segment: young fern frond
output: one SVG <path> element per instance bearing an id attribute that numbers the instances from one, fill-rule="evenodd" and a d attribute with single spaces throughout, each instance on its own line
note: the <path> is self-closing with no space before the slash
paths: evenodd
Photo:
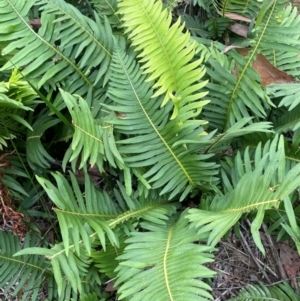
<path id="1" fill-rule="evenodd" d="M 125 249 L 124 254 L 116 258 L 121 261 L 117 269 L 118 275 L 115 285 L 121 285 L 118 291 L 121 300 L 128 298 L 135 301 L 145 301 L 160 300 L 185 301 L 196 300 L 203 301 L 212 298 L 209 292 L 210 288 L 202 279 L 212 277 L 215 273 L 203 265 L 212 261 L 212 256 L 209 252 L 213 250 L 211 247 L 193 243 L 200 238 L 194 229 L 189 227 L 184 213 L 178 220 L 170 219 L 166 226 L 161 226 L 150 223 L 143 223 L 143 228 L 149 231 L 143 233 L 139 232 L 134 232 L 130 238 L 125 241 L 128 245 Z"/>
<path id="2" fill-rule="evenodd" d="M 129 36 L 136 51 L 140 52 L 138 56 L 145 74 L 149 74 L 147 81 L 157 80 L 152 87 L 156 90 L 152 97 L 156 97 L 162 94 L 166 94 L 161 104 L 165 105 L 171 98 L 175 106 L 173 114 L 171 118 L 175 118 L 178 113 L 178 105 L 181 101 L 190 102 L 200 99 L 203 95 L 198 91 L 203 87 L 204 83 L 198 83 L 202 75 L 201 60 L 192 61 L 195 53 L 195 43 L 189 43 L 189 33 L 182 33 L 183 27 L 179 18 L 177 22 L 171 26 L 172 14 L 166 9 L 162 10 L 162 2 L 153 0 L 119 0 L 119 13 L 122 14 L 122 20 Z"/>
<path id="3" fill-rule="evenodd" d="M 110 122 L 118 132 L 126 134 L 128 138 L 117 141 L 118 150 L 123 156 L 125 164 L 131 168 L 141 168 L 145 170 L 143 177 L 151 184 L 153 189 L 161 187 L 161 195 L 172 191 L 170 198 L 180 194 L 184 197 L 195 187 L 200 187 L 203 182 L 215 180 L 214 176 L 217 172 L 217 165 L 206 161 L 211 155 L 200 154 L 201 144 L 207 144 L 212 135 L 206 135 L 202 127 L 205 121 L 194 119 L 200 113 L 205 101 L 183 105 L 176 119 L 169 121 L 170 104 L 160 109 L 160 98 L 154 98 L 151 83 L 145 81 L 146 77 L 140 69 L 133 56 L 128 56 L 119 50 L 114 53 L 112 65 L 112 76 L 109 84 L 108 95 L 114 101 L 116 105 L 105 106 L 113 111 L 122 113 L 121 117 L 115 116 Z M 188 141 L 196 145 L 185 143 Z"/>

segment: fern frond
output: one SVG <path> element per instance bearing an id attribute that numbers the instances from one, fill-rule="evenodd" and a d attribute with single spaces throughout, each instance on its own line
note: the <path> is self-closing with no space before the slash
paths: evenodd
<path id="1" fill-rule="evenodd" d="M 132 56 L 128 56 L 120 51 L 116 51 L 112 63 L 112 76 L 109 84 L 108 95 L 116 104 L 107 107 L 115 112 L 120 112 L 124 115 L 120 119 L 116 116 L 109 121 L 117 131 L 127 135 L 128 139 L 117 141 L 118 149 L 123 156 L 125 164 L 131 168 L 144 168 L 150 166 L 143 176 L 154 188 L 162 187 L 161 194 L 172 192 L 170 198 L 180 193 L 182 198 L 194 188 L 199 187 L 206 181 L 215 181 L 214 176 L 217 172 L 215 164 L 206 161 L 212 155 L 198 154 L 202 144 L 208 143 L 212 135 L 206 135 L 202 127 L 205 122 L 201 120 L 191 120 L 200 113 L 205 101 L 192 103 L 181 107 L 179 116 L 174 120 L 169 121 L 170 104 L 160 109 L 160 100 L 152 97 L 151 83 L 145 81 L 146 77 L 141 71 Z M 184 144 L 186 140 L 195 144 Z"/>
<path id="2" fill-rule="evenodd" d="M 38 247 L 32 247 L 21 250 L 14 254 L 14 256 L 35 255 L 42 255 L 51 260 L 52 267 L 57 289 L 58 296 L 62 296 L 68 298 L 68 294 L 70 297 L 71 291 L 70 287 L 75 294 L 84 292 L 84 286 L 91 288 L 95 282 L 85 283 L 80 281 L 87 273 L 89 266 L 88 258 L 86 254 L 84 249 L 81 249 L 80 258 L 76 256 L 73 252 L 69 252 L 69 256 L 61 256 L 61 254 L 65 254 L 65 250 L 62 244 L 58 244 L 51 249 L 42 248 Z M 64 276 L 67 278 L 63 278 L 62 273 L 63 270 Z M 61 299 L 65 301 L 65 298 Z"/>
<path id="3" fill-rule="evenodd" d="M 300 100 L 299 83 L 289 83 L 275 84 L 276 83 L 267 86 L 267 93 L 272 97 L 277 98 L 281 98 L 281 100 L 278 106 L 279 107 L 285 106 L 290 111 L 300 104 Z"/>
<path id="4" fill-rule="evenodd" d="M 212 1 L 215 7 L 222 16 L 226 16 L 226 14 L 231 13 L 239 14 L 240 15 L 251 19 L 257 16 L 257 12 L 260 10 L 263 1 L 251 0 L 246 1 L 236 0 L 214 0 Z"/>
<path id="5" fill-rule="evenodd" d="M 207 148 L 206 152 L 212 152 L 217 153 L 218 151 L 227 150 L 231 147 L 231 143 L 234 142 L 235 138 L 250 134 L 253 134 L 257 132 L 264 132 L 268 133 L 273 132 L 269 129 L 273 126 L 271 122 L 258 122 L 247 125 L 252 118 L 253 117 L 243 118 L 237 122 L 225 132 L 218 135 L 211 140 L 211 145 Z"/>
<path id="6" fill-rule="evenodd" d="M 106 246 L 106 250 L 103 249 L 99 251 L 93 250 L 92 250 L 91 254 L 91 258 L 97 269 L 102 273 L 106 275 L 109 279 L 113 279 L 117 276 L 117 272 L 115 271 L 121 261 L 116 258 L 122 254 L 126 245 L 122 239 L 120 242 L 119 249 L 115 246 L 108 245 Z"/>
<path id="7" fill-rule="evenodd" d="M 237 161 L 235 169 L 238 176 L 234 185 L 234 190 L 227 180 L 223 180 L 227 188 L 228 192 L 224 195 L 220 194 L 216 195 L 210 207 L 210 211 L 191 209 L 188 216 L 189 220 L 199 229 L 199 233 L 210 232 L 209 243 L 215 245 L 224 234 L 239 220 L 243 213 L 255 210 L 258 211 L 251 228 L 251 232 L 255 242 L 261 251 L 264 252 L 260 239 L 258 230 L 261 225 L 264 211 L 273 207 L 278 207 L 280 201 L 282 200 L 295 190 L 300 184 L 299 171 L 300 173 L 300 165 L 297 165 L 285 174 L 285 159 L 283 149 L 276 151 L 272 150 L 264 154 L 263 150 L 258 148 L 255 154 L 255 169 L 253 169 L 249 155 L 245 156 L 244 162 Z M 275 178 L 278 182 L 274 182 Z"/>
<path id="8" fill-rule="evenodd" d="M 114 233 L 109 226 L 107 220 L 114 217 L 118 214 L 117 208 L 110 199 L 109 195 L 105 192 L 101 193 L 95 189 L 87 175 L 85 178 L 85 199 L 84 199 L 79 187 L 78 183 L 74 175 L 70 173 L 72 184 L 72 188 L 68 182 L 61 174 L 53 174 L 57 184 L 57 188 L 48 180 L 38 177 L 36 177 L 48 195 L 57 207 L 54 211 L 56 212 L 59 221 L 66 253 L 68 256 L 69 252 L 70 238 L 74 241 L 74 245 L 77 253 L 80 252 L 79 240 L 82 239 L 85 247 L 89 255 L 91 248 L 91 239 L 85 226 L 86 223 L 95 230 L 103 246 L 106 247 L 105 234 L 107 235 L 113 245 L 119 245 Z"/>
<path id="9" fill-rule="evenodd" d="M 109 22 L 112 26 L 120 27 L 121 25 L 121 21 L 117 13 L 118 8 L 117 5 L 117 0 L 91 0 L 91 1 L 95 8 L 97 12 L 100 17 L 104 18 L 104 16 L 108 18 Z"/>
<path id="10" fill-rule="evenodd" d="M 282 2 L 288 5 L 280 9 L 280 3 L 278 4 L 279 10 L 278 9 L 275 16 L 276 20 L 276 23 L 274 19 L 263 38 L 263 43 L 261 51 L 276 68 L 286 72 L 294 77 L 300 77 L 300 59 L 298 55 L 297 49 L 299 49 L 299 40 L 300 36 L 297 29 L 300 25 L 300 17 L 297 8 L 293 6 L 285 1 Z M 277 47 L 273 47 L 276 42 Z"/>
<path id="11" fill-rule="evenodd" d="M 177 220 L 171 219 L 164 227 L 147 223 L 143 223 L 143 228 L 149 231 L 143 233 L 137 232 L 132 233 L 132 236 L 125 242 L 129 244 L 125 249 L 124 254 L 118 257 L 121 262 L 117 269 L 118 273 L 118 277 L 115 286 L 121 285 L 118 291 L 121 300 L 128 298 L 135 301 L 170 300 L 176 301 L 205 300 L 212 298 L 209 293 L 210 287 L 201 279 L 212 277 L 215 273 L 203 265 L 212 261 L 212 255 L 208 253 L 213 250 L 211 247 L 192 243 L 199 239 L 193 229 L 188 227 L 188 222 L 184 215 Z"/>
<path id="12" fill-rule="evenodd" d="M 69 52 L 69 49 L 74 47 L 72 57 L 75 61 L 77 66 L 83 73 L 88 74 L 94 86 L 103 78 L 104 84 L 109 78 L 109 65 L 112 57 L 113 45 L 114 44 L 113 37 L 109 22 L 105 19 L 101 21 L 97 14 L 94 14 L 95 22 L 90 18 L 84 16 L 78 9 L 64 1 L 58 0 L 39 0 L 37 4 L 42 5 L 42 10 L 44 14 L 55 15 L 55 28 L 54 32 L 56 41 L 60 41 L 59 48 L 61 52 Z M 92 71 L 92 67 L 96 69 L 96 71 Z"/>
<path id="13" fill-rule="evenodd" d="M 83 168 L 89 159 L 89 163 L 92 167 L 96 164 L 98 168 L 102 171 L 103 170 L 104 148 L 102 139 L 103 131 L 101 125 L 97 125 L 92 115 L 91 110 L 87 102 L 83 100 L 80 96 L 75 97 L 67 92 L 60 90 L 61 94 L 66 105 L 72 117 L 72 122 L 75 128 L 75 131 L 73 137 L 72 142 L 69 149 L 66 153 L 64 160 L 74 161 L 76 162 L 81 155 L 81 162 L 79 166 L 79 169 Z"/>
<path id="14" fill-rule="evenodd" d="M 248 285 L 240 291 L 237 297 L 231 298 L 227 301 L 264 301 L 268 300 L 277 301 L 295 301 L 299 300 L 299 296 L 286 281 L 278 285 L 268 287 L 261 283 L 260 285 Z"/>
<path id="15" fill-rule="evenodd" d="M 1 243 L 0 256 L 0 285 L 4 290 L 5 295 L 13 287 L 13 291 L 12 296 L 18 296 L 19 300 L 25 301 L 28 300 L 37 300 L 39 291 L 45 286 L 46 282 L 52 283 L 53 274 L 48 270 L 48 266 L 46 262 L 40 260 L 39 256 L 35 255 L 31 256 L 23 255 L 16 260 L 13 256 L 15 253 L 22 249 L 20 240 L 10 232 L 0 231 L 0 239 Z M 25 238 L 25 242 L 23 246 L 23 250 L 38 243 L 38 241 L 34 236 L 27 234 Z M 51 286 L 47 288 L 51 290 Z"/>
<path id="16" fill-rule="evenodd" d="M 29 165 L 32 170 L 45 169 L 50 167 L 49 161 L 54 163 L 54 160 L 48 153 L 45 149 L 41 141 L 42 136 L 46 130 L 52 127 L 60 122 L 60 120 L 49 116 L 47 111 L 43 110 L 36 118 L 36 119 L 32 125 L 33 131 L 27 131 L 26 152 L 27 160 Z"/>
<path id="17" fill-rule="evenodd" d="M 266 113 L 265 108 L 270 108 L 270 101 L 259 83 L 260 79 L 259 75 L 251 66 L 251 62 L 239 54 L 235 50 L 231 50 L 225 55 L 219 51 L 225 47 L 216 43 L 215 47 L 211 47 L 211 57 L 208 61 L 206 69 L 207 73 L 212 79 L 207 85 L 211 102 L 205 106 L 203 113 L 205 119 L 209 121 L 211 127 L 219 129 L 223 133 L 243 118 L 248 118 L 252 115 L 262 119 L 266 117 Z"/>
<path id="18" fill-rule="evenodd" d="M 230 19 L 223 17 L 225 18 L 210 18 L 207 22 L 206 20 L 205 26 L 207 29 L 212 39 L 216 39 L 222 37 L 226 29 L 230 23 Z"/>
<path id="19" fill-rule="evenodd" d="M 170 26 L 172 15 L 167 9 L 162 10 L 162 2 L 153 0 L 119 0 L 119 12 L 122 16 L 123 21 L 133 45 L 136 51 L 140 51 L 139 58 L 145 73 L 150 75 L 147 81 L 157 80 L 153 87 L 157 89 L 153 97 L 165 94 L 162 105 L 165 105 L 171 98 L 174 103 L 175 109 L 172 118 L 177 117 L 177 104 L 181 101 L 189 102 L 200 99 L 204 95 L 198 91 L 206 84 L 199 81 L 203 75 L 203 71 L 200 67 L 202 59 L 192 62 L 195 52 L 195 43 L 189 43 L 189 33 L 182 33 L 183 27 L 179 18 L 177 22 Z"/>
<path id="20" fill-rule="evenodd" d="M 11 43 L 1 51 L 3 55 L 11 54 L 12 58 L 0 69 L 3 70 L 19 67 L 26 78 L 37 81 L 39 86 L 49 82 L 56 84 L 64 82 L 68 83 L 68 91 L 71 93 L 77 92 L 83 96 L 87 94 L 89 87 L 94 87 L 100 79 L 105 80 L 105 75 L 108 76 L 108 67 L 111 56 L 110 52 L 112 49 L 113 42 L 111 32 L 107 21 L 104 26 L 99 20 L 96 22 L 84 16 L 72 6 L 62 1 L 31 0 L 25 2 L 21 2 L 17 0 L 10 0 L 6 1 L 1 1 L 3 8 L 0 13 L 0 25 L 6 40 Z M 42 12 L 41 19 L 42 26 L 37 33 L 29 24 L 27 15 L 30 9 L 36 4 L 43 5 L 44 12 Z M 10 14 L 11 18 L 6 18 L 6 14 Z M 91 67 L 95 67 L 95 71 L 91 72 Z M 56 46 L 56 42 L 61 45 Z"/>
<path id="21" fill-rule="evenodd" d="M 112 229 L 130 219 L 138 220 L 140 218 L 160 224 L 164 224 L 167 217 L 175 212 L 176 208 L 173 204 L 168 204 L 164 201 L 158 200 L 145 199 L 141 198 L 137 200 L 128 196 L 124 188 L 120 185 L 122 196 L 115 190 L 117 202 L 116 204 L 106 192 L 101 192 L 95 188 L 87 175 L 85 175 L 85 197 L 84 199 L 74 174 L 70 173 L 72 188 L 65 178 L 60 173 L 53 174 L 57 184 L 57 188 L 49 181 L 40 177 L 36 177 L 48 195 L 58 208 L 53 209 L 56 213 L 60 224 L 66 255 L 69 255 L 70 239 L 74 242 L 74 246 L 77 253 L 80 253 L 80 245 L 82 242 L 89 255 L 91 251 L 91 246 L 95 233 L 91 236 L 85 225 L 89 225 L 95 232 L 105 251 L 106 241 L 105 235 L 109 238 L 110 243 L 115 246 L 119 245 L 118 237 Z"/>

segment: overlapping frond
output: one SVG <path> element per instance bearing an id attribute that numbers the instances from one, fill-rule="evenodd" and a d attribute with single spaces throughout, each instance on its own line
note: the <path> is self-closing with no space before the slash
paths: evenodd
<path id="1" fill-rule="evenodd" d="M 118 278 L 114 285 L 120 285 L 118 292 L 121 300 L 128 298 L 133 301 L 171 300 L 174 301 L 206 300 L 212 298 L 209 292 L 210 288 L 202 279 L 212 277 L 215 273 L 203 265 L 212 261 L 211 247 L 193 243 L 199 238 L 193 228 L 189 228 L 188 223 L 183 214 L 177 221 L 171 219 L 166 226 L 160 226 L 143 222 L 143 227 L 149 231 L 142 233 L 134 232 L 130 238 L 125 242 L 129 244 L 125 249 L 124 254 L 118 257 L 121 262 L 117 269 L 118 273 Z"/>
<path id="2" fill-rule="evenodd" d="M 275 67 L 295 77 L 300 77 L 300 58 L 298 54 L 300 33 L 297 29 L 300 25 L 300 17 L 297 8 L 292 6 L 291 4 L 286 1 L 276 1 L 277 13 L 275 9 L 275 14 L 270 15 L 271 20 L 262 39 L 260 50 Z M 282 4 L 286 4 L 286 6 L 282 8 Z"/>
<path id="3" fill-rule="evenodd" d="M 30 255 L 35 257 L 44 256 L 51 261 L 53 274 L 55 279 L 56 285 L 55 284 L 56 292 L 59 297 L 59 301 L 63 301 L 71 297 L 78 298 L 78 293 L 83 294 L 97 291 L 94 286 L 99 284 L 97 276 L 86 282 L 80 280 L 88 275 L 89 271 L 93 269 L 89 264 L 89 260 L 84 248 L 81 248 L 80 257 L 70 251 L 68 256 L 64 256 L 65 250 L 63 244 L 56 244 L 53 248 L 49 249 L 38 247 L 30 247 L 17 252 L 14 256 L 19 259 L 19 256 Z M 54 295 L 51 293 L 50 297 Z"/>
<path id="4" fill-rule="evenodd" d="M 0 82 L 0 149 L 1 151 L 3 146 L 7 146 L 6 140 L 12 139 L 16 137 L 16 135 L 24 134 L 26 128 L 32 130 L 31 126 L 24 118 L 26 112 L 32 110 L 36 104 L 36 94 L 26 81 L 20 80 L 20 75 L 16 69 L 12 73 L 11 77 L 6 81 Z"/>
<path id="5" fill-rule="evenodd" d="M 46 262 L 40 260 L 39 256 L 35 255 L 30 256 L 26 255 L 21 256 L 17 259 L 12 257 L 15 253 L 22 249 L 20 239 L 12 234 L 11 232 L 0 231 L 0 239 L 1 243 L 0 254 L 0 285 L 4 290 L 5 295 L 9 290 L 13 290 L 12 296 L 18 296 L 19 300 L 25 301 L 26 300 L 36 300 L 39 292 L 48 280 L 50 285 L 53 284 L 53 274 L 48 271 L 48 266 Z M 23 250 L 38 243 L 37 237 L 27 234 L 24 241 Z M 51 290 L 51 287 L 47 288 Z"/>
<path id="6" fill-rule="evenodd" d="M 120 261 L 116 258 L 119 256 L 123 253 L 125 246 L 124 240 L 123 238 L 120 242 L 118 249 L 116 246 L 107 245 L 105 250 L 103 249 L 99 251 L 93 250 L 92 250 L 91 254 L 91 258 L 97 269 L 102 273 L 108 276 L 110 278 L 108 279 L 113 279 L 117 276 L 117 272 L 115 271 Z"/>
<path id="7" fill-rule="evenodd" d="M 270 300 L 275 301 L 297 301 L 299 298 L 299 296 L 287 282 L 283 282 L 278 285 L 273 285 L 275 286 L 268 287 L 261 283 L 258 285 L 248 285 L 240 291 L 237 297 L 230 298 L 228 301 L 253 301 L 251 300 L 260 301 Z"/>
<path id="8" fill-rule="evenodd" d="M 224 132 L 243 118 L 248 118 L 253 115 L 263 119 L 266 115 L 265 108 L 270 106 L 268 97 L 259 83 L 260 79 L 259 75 L 251 66 L 251 62 L 246 58 L 237 53 L 234 49 L 223 55 L 220 50 L 225 48 L 221 45 L 216 45 L 217 47 L 210 49 L 212 54 L 208 62 L 206 71 L 212 80 L 206 86 L 209 91 L 208 97 L 211 101 L 204 109 L 204 118 L 209 121 L 211 126 Z"/>
<path id="9" fill-rule="evenodd" d="M 231 178 L 233 186 L 223 172 L 223 182 L 226 187 L 227 192 L 223 195 L 222 194 L 216 195 L 210 207 L 210 211 L 191 209 L 188 216 L 189 220 L 199 229 L 199 233 L 211 232 L 208 242 L 215 245 L 219 240 L 239 219 L 243 213 L 255 210 L 257 210 L 257 214 L 251 228 L 251 232 L 256 243 L 262 252 L 264 252 L 260 239 L 258 231 L 261 225 L 264 215 L 265 210 L 278 206 L 281 201 L 296 189 L 300 184 L 299 172 L 300 168 L 298 164 L 287 172 L 285 170 L 285 160 L 284 151 L 281 147 L 277 152 L 274 145 L 267 152 L 263 152 L 268 148 L 261 149 L 260 147 L 256 150 L 254 158 L 254 170 L 249 154 L 245 153 L 244 161 L 238 160 L 242 158 L 237 157 L 235 166 L 230 166 L 233 171 Z"/>
<path id="10" fill-rule="evenodd" d="M 212 2 L 218 11 L 222 16 L 233 13 L 245 17 L 252 19 L 252 18 L 256 17 L 257 13 L 260 9 L 262 5 L 263 1 L 251 0 L 246 1 L 242 0 L 213 0 Z"/>
<path id="11" fill-rule="evenodd" d="M 244 58 L 233 50 L 231 50 L 227 53 L 228 59 L 214 51 L 207 67 L 207 72 L 212 79 L 212 83 L 206 86 L 210 92 L 209 96 L 212 101 L 206 108 L 205 117 L 216 127 L 224 131 L 243 117 L 249 117 L 248 109 L 254 115 L 260 118 L 265 118 L 266 114 L 264 110 L 270 106 L 268 98 L 260 84 L 260 76 L 251 67 L 256 55 L 262 51 L 274 54 L 274 58 L 268 57 L 271 62 L 275 61 L 275 66 L 277 66 L 276 59 L 279 54 L 283 59 L 286 53 L 293 54 L 296 62 L 298 61 L 299 33 L 293 26 L 289 26 L 295 18 L 294 13 L 287 17 L 284 22 L 278 21 L 278 16 L 280 16 L 286 1 L 276 0 L 266 5 L 262 6 L 257 15 L 256 25 L 252 31 L 252 37 L 249 41 L 252 48 Z M 299 22 L 298 18 L 295 22 Z"/>
<path id="12" fill-rule="evenodd" d="M 200 99 L 203 95 L 198 91 L 205 85 L 199 81 L 203 75 L 201 64 L 201 59 L 196 61 L 192 61 L 195 53 L 195 43 L 189 43 L 189 33 L 181 33 L 184 27 L 179 18 L 177 22 L 171 25 L 172 15 L 167 9 L 162 10 L 162 2 L 153 0 L 119 0 L 119 13 L 122 14 L 122 19 L 134 47 L 136 51 L 140 52 L 138 56 L 143 64 L 142 67 L 145 73 L 150 75 L 147 81 L 157 80 L 152 88 L 157 88 L 153 97 L 163 94 L 165 95 L 162 105 L 165 105 L 170 99 L 174 102 L 175 108 L 172 118 L 176 118 L 178 111 L 177 104 L 181 101 L 192 101 Z"/>
<path id="13" fill-rule="evenodd" d="M 74 174 L 70 173 L 72 183 L 72 187 L 62 175 L 58 173 L 59 174 L 53 174 L 57 184 L 57 188 L 48 180 L 38 177 L 40 183 L 48 195 L 57 207 L 54 210 L 57 215 L 59 221 L 66 254 L 69 255 L 70 238 L 73 242 L 77 253 L 80 253 L 80 245 L 79 241 L 82 240 L 88 253 L 90 253 L 92 240 L 88 233 L 89 232 L 85 225 L 87 224 L 95 231 L 103 246 L 105 247 L 106 243 L 106 235 L 112 244 L 118 245 L 118 242 L 114 232 L 111 229 L 109 225 L 108 220 L 117 216 L 120 211 L 118 209 L 107 193 L 98 191 L 93 185 L 88 176 L 85 177 L 85 197 L 84 199 Z"/>
<path id="14" fill-rule="evenodd" d="M 0 69 L 5 70 L 13 68 L 16 66 L 22 69 L 22 74 L 28 78 L 37 81 L 39 86 L 49 82 L 56 84 L 66 82 L 68 83 L 68 89 L 70 93 L 76 92 L 82 96 L 88 94 L 88 87 L 94 87 L 101 78 L 105 81 L 105 76 L 108 76 L 108 70 L 113 44 L 113 39 L 108 22 L 102 24 L 99 19 L 94 21 L 81 14 L 77 9 L 63 1 L 29 0 L 31 1 L 6 0 L 1 0 L 0 25 L 6 41 L 10 43 L 2 51 L 2 55 L 12 54 L 12 58 Z M 43 11 L 41 17 L 41 28 L 36 32 L 29 23 L 27 15 L 30 9 L 36 4 L 43 5 Z M 5 17 L 9 14 L 9 18 Z M 92 72 L 92 68 L 96 69 Z"/>
<path id="15" fill-rule="evenodd" d="M 117 11 L 118 9 L 117 4 L 117 0 L 91 0 L 91 1 L 95 8 L 97 12 L 100 17 L 104 17 L 104 16 L 108 18 L 109 22 L 112 26 L 116 26 L 120 28 L 121 24 L 120 16 L 118 16 Z"/>
<path id="16" fill-rule="evenodd" d="M 35 122 L 32 125 L 33 131 L 28 130 L 27 133 L 26 150 L 27 160 L 29 165 L 32 170 L 36 170 L 40 169 L 49 168 L 50 166 L 49 162 L 53 162 L 54 160 L 48 153 L 44 147 L 41 141 L 42 137 L 46 130 L 52 127 L 61 121 L 60 120 L 49 116 L 47 112 L 46 114 L 44 109 L 36 118 Z"/>
<path id="17" fill-rule="evenodd" d="M 141 198 L 138 200 L 127 195 L 124 187 L 120 186 L 121 195 L 115 191 L 117 201 L 115 201 L 105 192 L 101 192 L 95 188 L 87 175 L 85 177 L 85 196 L 84 198 L 74 174 L 70 173 L 72 187 L 62 175 L 58 173 L 53 175 L 57 184 L 57 188 L 48 180 L 38 177 L 39 182 L 57 207 L 54 210 L 58 217 L 62 234 L 65 250 L 67 255 L 69 254 L 70 244 L 70 240 L 74 241 L 74 246 L 77 253 L 80 253 L 80 243 L 84 245 L 90 255 L 93 238 L 96 234 L 102 246 L 105 250 L 106 244 L 106 236 L 108 237 L 111 244 L 117 246 L 119 245 L 118 237 L 112 229 L 121 224 L 131 219 L 137 220 L 140 218 L 160 224 L 164 224 L 167 216 L 175 212 L 176 208 L 173 204 L 168 204 L 162 200 L 146 199 Z M 88 233 L 92 231 L 96 232 L 92 236 Z M 92 230 L 89 230 L 86 226 L 88 225 Z"/>
<path id="18" fill-rule="evenodd" d="M 81 161 L 79 166 L 80 170 L 87 162 L 93 166 L 96 164 L 99 169 L 103 170 L 104 151 L 103 140 L 102 142 L 103 131 L 101 125 L 96 123 L 94 119 L 90 108 L 87 102 L 83 100 L 80 96 L 75 97 L 67 92 L 60 90 L 62 97 L 72 117 L 72 122 L 75 129 L 71 145 L 65 156 L 64 161 L 73 161 L 76 163 L 79 158 Z"/>
<path id="19" fill-rule="evenodd" d="M 160 109 L 160 99 L 154 98 L 151 84 L 145 81 L 146 77 L 141 71 L 133 56 L 128 56 L 120 51 L 116 51 L 112 63 L 112 76 L 109 84 L 108 95 L 116 104 L 108 107 L 115 112 L 121 112 L 110 121 L 119 132 L 126 134 L 128 138 L 117 142 L 119 151 L 123 156 L 125 164 L 131 168 L 145 168 L 144 178 L 155 188 L 162 187 L 161 194 L 172 192 L 170 198 L 183 193 L 183 197 L 194 188 L 199 186 L 207 181 L 215 181 L 214 176 L 216 172 L 216 164 L 206 161 L 211 156 L 199 153 L 202 144 L 208 143 L 211 136 L 205 134 L 202 126 L 205 122 L 201 120 L 191 120 L 200 113 L 205 101 L 192 103 L 182 107 L 179 115 L 175 120 L 169 121 L 170 104 Z M 181 140 L 192 141 L 196 146 L 192 146 L 181 142 Z"/>

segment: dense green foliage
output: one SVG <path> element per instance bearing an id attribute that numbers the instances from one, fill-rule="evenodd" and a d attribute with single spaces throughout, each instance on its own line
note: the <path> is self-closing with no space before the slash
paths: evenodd
<path id="1" fill-rule="evenodd" d="M 251 232 L 257 247 L 264 253 L 259 231 L 264 220 L 270 225 L 271 233 L 279 239 L 291 238 L 300 253 L 299 205 L 300 167 L 300 109 L 299 94 L 300 58 L 299 54 L 300 36 L 298 11 L 285 0 L 214 1 L 108 0 L 75 1 L 53 0 L 0 0 L 0 151 L 0 195 L 2 220 L 15 220 L 14 231 L 21 236 L 26 233 L 24 245 L 9 231 L 0 231 L 0 285 L 7 291 L 13 287 L 22 300 L 38 300 L 38 294 L 43 288 L 49 300 L 110 300 L 110 294 L 104 291 L 105 283 L 113 280 L 119 300 L 138 301 L 191 301 L 212 299 L 209 282 L 215 273 L 206 266 L 214 260 L 213 253 L 218 242 L 226 233 L 246 217 L 252 221 Z M 246 288 L 236 300 L 271 297 L 275 300 L 296 300 L 296 295 L 286 283 L 276 287 L 253 286 Z M 275 69 L 286 76 L 264 85 L 262 76 L 252 66 L 259 55 L 268 59 Z M 241 37 L 230 26 L 235 22 L 248 30 Z M 242 56 L 236 48 L 248 47 L 247 55 Z M 26 226 L 16 225 L 21 216 Z M 186 13 L 187 5 L 194 13 Z M 195 206 L 189 208 L 191 198 Z M 42 229 L 41 223 L 50 229 Z"/>

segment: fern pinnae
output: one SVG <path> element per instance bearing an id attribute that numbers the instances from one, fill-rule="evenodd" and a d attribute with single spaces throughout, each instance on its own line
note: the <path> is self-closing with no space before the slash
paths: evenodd
<path id="1" fill-rule="evenodd" d="M 191 120 L 195 115 L 195 105 L 198 113 L 205 103 L 187 104 L 181 108 L 181 113 L 175 120 L 167 121 L 171 107 L 169 103 L 164 108 L 159 108 L 161 98 L 152 98 L 153 93 L 150 82 L 145 81 L 146 77 L 135 62 L 133 56 L 129 56 L 117 49 L 112 64 L 112 76 L 109 85 L 108 95 L 116 104 L 107 106 L 110 110 L 124 113 L 127 117 L 121 118 L 114 117 L 110 121 L 114 126 L 115 130 L 125 135 L 129 138 L 117 141 L 118 150 L 124 157 L 124 161 L 127 166 L 133 168 L 150 167 L 144 174 L 144 178 L 156 188 L 164 186 L 161 195 L 173 190 L 170 198 L 183 191 L 187 192 L 200 185 L 201 181 L 206 181 L 207 175 L 214 176 L 216 172 L 215 165 L 204 161 L 212 155 L 203 155 L 198 153 L 199 147 L 185 147 L 180 141 L 185 140 L 200 143 L 200 136 L 203 131 L 203 120 Z M 180 126 L 181 122 L 186 122 L 186 126 Z M 142 128 L 138 124 L 143 124 Z"/>
<path id="2" fill-rule="evenodd" d="M 175 108 L 171 118 L 175 118 L 178 113 L 178 103 L 184 100 L 189 101 L 196 98 L 200 98 L 197 91 L 202 85 L 198 82 L 201 77 L 201 70 L 197 69 L 201 65 L 201 60 L 191 62 L 195 52 L 195 43 L 189 43 L 189 33 L 182 34 L 182 30 L 185 25 L 180 25 L 180 19 L 170 27 L 171 20 L 172 16 L 167 9 L 162 10 L 162 5 L 161 1 L 133 0 L 119 0 L 119 13 L 122 14 L 122 19 L 132 41 L 132 45 L 136 47 L 136 51 L 142 51 L 139 55 L 141 66 L 146 74 L 150 74 L 148 81 L 157 80 L 153 87 L 157 89 L 152 97 L 156 97 L 164 93 L 165 95 L 162 105 L 163 106 L 172 98 Z"/>

